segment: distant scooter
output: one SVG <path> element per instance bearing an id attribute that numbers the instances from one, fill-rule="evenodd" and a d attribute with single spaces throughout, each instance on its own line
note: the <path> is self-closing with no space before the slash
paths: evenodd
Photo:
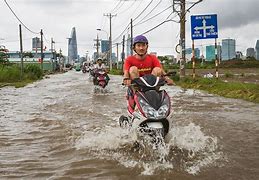
<path id="1" fill-rule="evenodd" d="M 95 92 L 99 90 L 100 91 L 101 89 L 101 91 L 105 89 L 105 88 L 108 84 L 109 80 L 109 76 L 107 74 L 105 70 L 101 69 L 96 69 L 94 72 L 93 83 L 95 86 Z"/>

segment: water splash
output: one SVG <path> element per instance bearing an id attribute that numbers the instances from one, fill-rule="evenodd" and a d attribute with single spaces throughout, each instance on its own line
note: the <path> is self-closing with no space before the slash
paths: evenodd
<path id="1" fill-rule="evenodd" d="M 140 141 L 138 148 L 134 147 L 134 139 L 131 131 L 115 127 L 106 126 L 105 128 L 92 131 L 86 131 L 83 136 L 80 137 L 76 143 L 76 149 L 89 149 L 97 158 L 111 159 L 115 160 L 126 167 L 133 168 L 137 168 L 141 169 L 143 175 L 150 175 L 154 174 L 158 171 L 170 170 L 174 169 L 186 172 L 190 174 L 196 174 L 200 172 L 202 168 L 211 165 L 221 158 L 221 152 L 218 152 L 217 138 L 206 135 L 201 131 L 201 127 L 191 123 L 186 126 L 174 126 L 169 133 L 167 139 L 169 139 L 167 143 L 155 147 L 151 144 L 147 144 L 148 140 Z"/>

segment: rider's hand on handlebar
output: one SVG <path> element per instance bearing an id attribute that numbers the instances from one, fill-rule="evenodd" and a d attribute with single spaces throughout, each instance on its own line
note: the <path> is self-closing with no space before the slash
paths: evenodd
<path id="1" fill-rule="evenodd" d="M 165 80 L 168 86 L 169 85 L 170 86 L 171 85 L 175 85 L 174 81 L 168 77 L 165 77 Z"/>
<path id="2" fill-rule="evenodd" d="M 123 85 L 128 86 L 132 85 L 131 84 L 131 79 L 129 78 L 124 78 L 123 81 Z"/>

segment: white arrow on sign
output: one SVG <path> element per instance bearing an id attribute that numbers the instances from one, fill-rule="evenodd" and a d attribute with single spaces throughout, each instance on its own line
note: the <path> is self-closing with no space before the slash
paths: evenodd
<path id="1" fill-rule="evenodd" d="M 197 31 L 198 30 L 203 30 L 203 34 L 205 38 L 206 36 L 206 30 L 208 29 L 212 29 L 212 30 L 216 27 L 212 25 L 208 26 L 206 26 L 206 21 L 204 18 L 202 22 L 203 26 L 201 27 L 197 27 L 197 25 L 194 29 Z"/>

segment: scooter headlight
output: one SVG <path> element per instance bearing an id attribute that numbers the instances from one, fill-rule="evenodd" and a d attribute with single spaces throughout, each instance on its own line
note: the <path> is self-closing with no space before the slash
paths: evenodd
<path id="1" fill-rule="evenodd" d="M 169 108 L 167 104 L 162 105 L 160 108 L 159 108 L 157 112 L 158 112 L 158 116 L 161 117 L 166 117 L 168 113 Z"/>
<path id="2" fill-rule="evenodd" d="M 140 98 L 139 99 L 139 103 L 142 109 L 142 113 L 143 111 L 145 115 L 147 118 L 154 119 L 159 119 L 166 118 L 166 117 L 168 113 L 169 108 L 167 104 L 163 104 L 158 110 L 156 110 L 147 103 L 144 99 Z"/>

